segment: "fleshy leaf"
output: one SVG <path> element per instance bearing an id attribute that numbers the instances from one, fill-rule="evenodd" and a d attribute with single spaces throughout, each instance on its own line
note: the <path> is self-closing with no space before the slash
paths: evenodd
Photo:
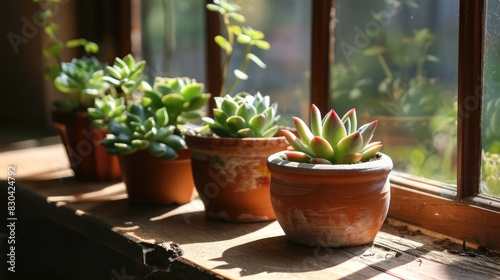
<path id="1" fill-rule="evenodd" d="M 363 139 L 360 132 L 358 131 L 354 133 L 349 135 L 348 135 L 339 141 L 335 148 L 334 153 L 334 157 L 335 161 L 337 161 L 341 158 L 349 154 L 356 153 L 360 151 L 362 147 L 363 143 Z"/>
<path id="2" fill-rule="evenodd" d="M 347 135 L 345 128 L 341 120 L 337 114 L 334 110 L 330 110 L 323 121 L 322 132 L 322 137 L 328 141 L 332 147 L 336 147 L 338 142 L 342 139 Z"/>
<path id="3" fill-rule="evenodd" d="M 330 144 L 329 145 L 328 141 L 323 138 L 319 136 L 315 136 L 310 140 L 309 145 L 311 149 L 317 157 L 327 159 L 332 159 L 334 155 L 334 151 Z"/>

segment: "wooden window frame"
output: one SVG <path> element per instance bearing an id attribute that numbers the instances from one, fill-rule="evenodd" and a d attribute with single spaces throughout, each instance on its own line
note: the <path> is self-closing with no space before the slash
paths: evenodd
<path id="1" fill-rule="evenodd" d="M 479 190 L 481 159 L 481 137 L 482 89 L 484 14 L 485 0 L 460 0 L 458 84 L 458 115 L 457 162 L 457 189 L 451 188 L 431 181 L 419 180 L 394 172 L 391 176 L 392 197 L 389 217 L 421 227 L 441 234 L 496 250 L 500 250 L 500 201 L 479 195 Z M 335 11 L 335 0 L 312 0 L 312 28 L 310 102 L 315 104 L 323 111 L 328 109 L 328 93 L 330 89 L 331 65 L 333 61 L 332 19 Z M 206 13 L 207 88 L 209 92 L 219 92 L 220 86 L 220 50 L 212 39 L 219 31 L 219 22 L 217 16 L 212 13 Z M 212 0 L 206 0 L 210 4 Z"/>

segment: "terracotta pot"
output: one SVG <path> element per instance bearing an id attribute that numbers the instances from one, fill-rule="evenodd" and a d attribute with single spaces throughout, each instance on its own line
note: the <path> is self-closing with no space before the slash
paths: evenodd
<path id="1" fill-rule="evenodd" d="M 370 162 L 347 165 L 308 164 L 285 161 L 277 153 L 270 156 L 267 163 L 271 176 L 271 200 L 278 221 L 285 233 L 288 240 L 305 245 L 327 247 L 340 247 L 361 245 L 372 242 L 380 229 L 387 215 L 390 201 L 390 185 L 388 176 L 392 168 L 392 160 L 382 153 L 379 159 Z"/>
<path id="2" fill-rule="evenodd" d="M 191 164 L 196 188 L 205 206 L 206 215 L 210 218 L 234 222 L 250 222 L 274 220 L 275 216 L 272 208 L 269 193 L 270 174 L 266 166 L 268 156 L 289 146 L 284 137 L 260 138 L 222 138 L 186 135 L 185 140 L 191 152 Z"/>
<path id="3" fill-rule="evenodd" d="M 194 190 L 194 184 L 192 176 L 189 150 L 178 151 L 179 157 L 173 160 L 164 160 L 160 158 L 152 156 L 146 149 L 129 155 L 122 155 L 118 157 L 123 176 L 123 180 L 125 184 L 130 202 L 134 204 L 145 205 L 160 205 L 183 204 L 191 201 Z"/>
<path id="4" fill-rule="evenodd" d="M 92 122 L 87 113 L 81 112 L 62 113 L 64 112 L 52 111 L 53 124 L 57 131 L 65 147 L 71 167 L 74 172 L 75 178 L 79 180 L 90 181 L 118 180 L 122 178 L 117 157 L 108 154 L 106 149 L 98 143 L 107 136 L 105 131 L 92 128 Z"/>

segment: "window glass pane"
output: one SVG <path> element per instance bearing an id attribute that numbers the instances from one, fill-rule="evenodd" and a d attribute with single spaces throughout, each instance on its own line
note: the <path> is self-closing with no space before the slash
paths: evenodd
<path id="1" fill-rule="evenodd" d="M 254 47 L 251 52 L 256 55 L 268 66 L 263 70 L 253 63 L 249 65 L 247 73 L 249 77 L 247 81 L 241 81 L 233 92 L 246 91 L 253 94 L 259 91 L 263 94 L 270 95 L 272 102 L 278 102 L 282 121 L 288 121 L 292 118 L 288 115 L 300 115 L 304 112 L 308 113 L 309 91 L 310 47 L 311 10 L 311 0 L 232 0 L 242 7 L 241 13 L 246 17 L 245 25 L 264 32 L 267 41 L 271 44 L 271 50 L 264 51 Z M 142 20 L 143 26 L 142 51 L 152 70 L 163 75 L 182 75 L 194 77 L 199 81 L 204 82 L 205 78 L 204 38 L 205 34 L 205 0 L 178 1 L 166 0 L 158 1 L 154 0 L 142 1 Z M 240 67 L 244 51 L 236 47 L 231 61 L 229 75 L 233 75 L 232 70 Z M 291 125 L 283 122 L 284 125 Z"/>
<path id="2" fill-rule="evenodd" d="M 500 16 L 498 12 L 500 9 L 500 3 L 497 1 L 486 1 L 486 21 L 485 44 L 484 54 L 485 56 L 484 63 L 483 123 L 482 146 L 483 150 L 482 161 L 482 180 L 480 190 L 484 194 L 500 196 L 500 53 Z"/>
<path id="3" fill-rule="evenodd" d="M 205 66 L 205 42 L 204 27 L 205 21 L 204 0 L 185 0 L 181 1 L 165 0 L 141 0 L 141 23 L 142 39 L 141 50 L 143 57 L 147 62 L 146 74 L 150 77 L 161 76 L 167 77 L 182 76 L 186 76 L 194 78 L 199 81 L 204 80 Z"/>
<path id="4" fill-rule="evenodd" d="M 361 124 L 375 119 L 379 121 L 374 140 L 381 140 L 383 145 L 382 151 L 390 156 L 394 162 L 394 170 L 451 184 L 456 185 L 456 106 L 458 55 L 458 23 L 459 5 L 458 0 L 437 1 L 429 0 L 337 0 L 335 30 L 334 60 L 331 83 L 331 106 L 341 115 L 351 108 L 356 108 Z"/>

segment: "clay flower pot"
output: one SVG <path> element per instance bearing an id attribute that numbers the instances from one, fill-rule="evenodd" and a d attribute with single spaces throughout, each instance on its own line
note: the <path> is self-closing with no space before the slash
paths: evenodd
<path id="1" fill-rule="evenodd" d="M 186 135 L 185 140 L 191 152 L 191 164 L 196 188 L 204 204 L 207 217 L 219 220 L 234 222 L 250 222 L 276 220 L 272 207 L 269 192 L 270 174 L 266 166 L 266 162 L 269 155 L 285 149 L 288 145 L 284 137 L 260 138 L 221 138 L 202 136 Z"/>
<path id="2" fill-rule="evenodd" d="M 391 159 L 386 155 L 379 153 L 380 157 L 376 160 L 363 163 L 344 165 L 310 164 L 285 161 L 277 153 L 270 156 L 267 163 L 271 176 L 271 199 L 276 217 L 286 236 L 291 241 L 305 245 L 327 247 L 341 247 L 361 245 L 372 242 L 380 229 L 387 215 L 390 202 L 390 185 L 388 177 L 393 165 Z"/>
<path id="3" fill-rule="evenodd" d="M 129 155 L 119 155 L 119 161 L 123 176 L 123 180 L 125 184 L 129 199 L 132 204 L 143 205 L 160 205 L 183 204 L 191 201 L 194 190 L 194 183 L 192 177 L 189 150 L 178 151 L 179 157 L 172 160 L 165 160 L 153 156 L 145 149 Z"/>
<path id="4" fill-rule="evenodd" d="M 75 112 L 65 113 L 53 110 L 52 115 L 53 124 L 57 131 L 66 150 L 68 158 L 76 179 L 86 181 L 96 181 L 117 180 L 121 179 L 121 173 L 117 157 L 108 154 L 106 149 L 98 143 L 107 136 L 105 131 L 92 128 L 92 121 L 86 113 L 82 112 L 74 113 Z"/>

